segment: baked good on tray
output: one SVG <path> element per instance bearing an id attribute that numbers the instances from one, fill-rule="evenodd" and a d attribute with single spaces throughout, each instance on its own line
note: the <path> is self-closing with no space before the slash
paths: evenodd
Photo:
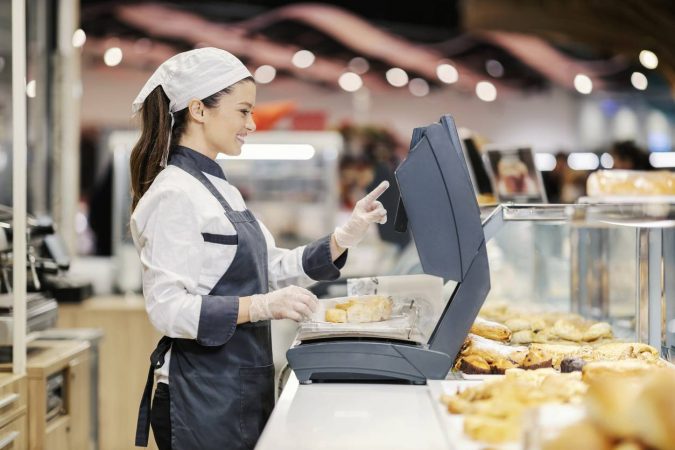
<path id="1" fill-rule="evenodd" d="M 517 367 L 521 364 L 527 353 L 527 348 L 523 347 L 511 346 L 470 333 L 467 337 L 463 346 L 456 360 L 455 369 L 468 374 L 478 374 L 501 373 L 512 365 Z"/>
<path id="2" fill-rule="evenodd" d="M 539 310 L 535 308 L 509 304 L 505 302 L 493 301 L 485 304 L 481 310 L 475 324 L 476 329 L 472 332 L 488 338 L 503 341 L 508 341 L 513 344 L 522 345 L 533 343 L 592 343 L 601 342 L 613 339 L 611 327 L 608 323 L 588 320 L 577 314 L 558 312 L 548 312 Z M 510 339 L 498 338 L 478 332 L 481 321 L 487 321 L 505 326 L 511 333 Z"/>
<path id="3" fill-rule="evenodd" d="M 511 338 L 511 330 L 506 326 L 502 324 L 477 317 L 470 330 L 470 333 L 489 339 L 504 342 L 508 342 Z"/>
<path id="4" fill-rule="evenodd" d="M 588 387 L 582 382 L 580 373 L 561 374 L 550 368 L 533 370 L 508 369 L 503 377 L 470 387 L 454 395 L 444 395 L 441 400 L 452 414 L 462 414 L 464 418 L 464 432 L 474 440 L 495 444 L 517 440 L 521 436 L 522 417 L 526 409 L 546 403 L 566 403 L 579 402 Z"/>
<path id="5" fill-rule="evenodd" d="M 354 297 L 345 302 L 336 304 L 335 307 L 326 310 L 325 319 L 327 322 L 340 323 L 362 323 L 375 322 L 387 320 L 391 317 L 393 303 L 391 297 L 381 296 L 370 296 L 372 297 L 362 298 Z"/>
<path id="6" fill-rule="evenodd" d="M 668 368 L 659 368 L 645 360 L 625 360 L 617 362 L 589 363 L 588 366 L 595 366 L 593 377 L 584 381 L 590 386 L 584 398 L 586 416 L 584 420 L 562 430 L 552 438 L 543 442 L 542 449 L 547 450 L 554 450 L 575 448 L 667 450 L 675 449 L 675 382 L 675 370 Z"/>
<path id="7" fill-rule="evenodd" d="M 606 343 L 601 342 L 593 345 L 585 343 L 581 344 L 572 342 L 554 343 L 532 343 L 527 346 L 518 346 L 510 345 L 469 334 L 455 362 L 455 369 L 467 374 L 501 374 L 507 369 L 515 367 L 529 370 L 550 367 L 565 373 L 577 371 L 581 371 L 587 363 L 599 361 L 615 362 L 624 360 L 644 362 L 651 367 L 665 365 L 656 349 L 646 344 L 638 343 L 612 342 Z"/>

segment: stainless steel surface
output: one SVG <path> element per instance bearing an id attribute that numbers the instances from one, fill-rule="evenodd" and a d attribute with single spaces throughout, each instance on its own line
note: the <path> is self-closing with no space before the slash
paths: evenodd
<path id="1" fill-rule="evenodd" d="M 301 386 L 292 374 L 256 446 L 256 450 L 370 449 L 395 449 L 399 450 L 442 449 L 454 448 L 448 441 L 435 410 L 438 399 L 431 396 L 427 386 L 380 384 L 317 383 Z"/>
<path id="2" fill-rule="evenodd" d="M 58 303 L 52 299 L 36 299 L 28 303 L 26 311 L 27 320 L 26 327 L 27 332 L 30 333 L 47 329 L 56 325 Z M 14 318 L 11 313 L 0 314 L 0 346 L 10 346 L 13 342 Z"/>

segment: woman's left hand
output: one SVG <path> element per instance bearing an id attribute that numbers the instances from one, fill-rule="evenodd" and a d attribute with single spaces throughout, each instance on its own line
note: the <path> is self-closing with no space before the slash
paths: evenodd
<path id="1" fill-rule="evenodd" d="M 387 220 L 387 212 L 381 203 L 376 199 L 389 188 L 389 181 L 383 181 L 372 191 L 363 198 L 357 202 L 350 218 L 344 225 L 335 229 L 334 234 L 335 240 L 338 245 L 343 248 L 350 248 L 356 245 L 362 240 L 366 233 L 370 224 L 375 223 L 384 224 Z"/>

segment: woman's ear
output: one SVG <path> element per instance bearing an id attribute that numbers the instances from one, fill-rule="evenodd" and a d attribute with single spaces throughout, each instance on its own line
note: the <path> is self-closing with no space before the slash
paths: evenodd
<path id="1" fill-rule="evenodd" d="M 189 115 L 191 119 L 199 123 L 204 123 L 204 106 L 201 101 L 196 99 L 192 99 L 188 104 Z"/>

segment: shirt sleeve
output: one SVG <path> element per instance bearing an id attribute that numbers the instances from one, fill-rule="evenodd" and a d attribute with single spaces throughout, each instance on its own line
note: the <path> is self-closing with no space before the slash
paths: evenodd
<path id="1" fill-rule="evenodd" d="M 277 247 L 274 238 L 266 227 L 259 221 L 263 233 L 267 242 L 270 289 L 274 290 L 291 285 L 306 287 L 318 281 L 331 280 L 337 279 L 340 275 L 340 270 L 346 262 L 347 256 L 347 250 L 336 260 L 332 260 L 330 249 L 330 235 L 317 240 L 307 245 L 298 247 L 292 250 Z"/>
<path id="2" fill-rule="evenodd" d="M 196 294 L 203 262 L 202 252 L 203 240 L 194 206 L 187 194 L 177 188 L 169 190 L 146 192 L 147 198 L 142 198 L 132 216 L 130 224 L 133 238 L 140 255 L 143 271 L 143 290 L 148 315 L 153 326 L 168 337 L 194 339 L 202 345 L 210 346 L 223 344 L 229 340 L 235 331 L 238 312 L 238 297 L 201 295 Z"/>

